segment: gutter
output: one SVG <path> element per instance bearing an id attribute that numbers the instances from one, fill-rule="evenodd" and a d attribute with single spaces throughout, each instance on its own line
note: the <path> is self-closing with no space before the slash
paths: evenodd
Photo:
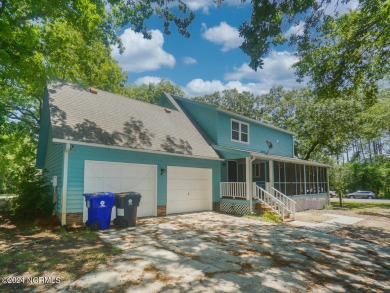
<path id="1" fill-rule="evenodd" d="M 62 195 L 61 199 L 62 203 L 61 222 L 62 226 L 66 226 L 66 207 L 67 191 L 68 171 L 68 164 L 69 152 L 71 147 L 70 143 L 66 143 L 66 146 L 64 152 L 64 161 L 63 176 Z"/>
<path id="2" fill-rule="evenodd" d="M 139 149 L 133 148 L 125 147 L 110 145 L 106 145 L 94 143 L 89 143 L 83 142 L 64 139 L 60 139 L 54 138 L 52 140 L 53 143 L 60 143 L 76 145 L 85 146 L 96 147 L 110 149 L 122 150 L 129 151 L 147 153 L 163 155 L 174 156 L 185 157 L 190 158 L 203 159 L 221 161 L 225 161 L 225 159 L 222 159 L 217 156 L 218 157 L 213 157 L 197 155 L 190 155 L 174 153 L 167 152 L 154 150 Z"/>

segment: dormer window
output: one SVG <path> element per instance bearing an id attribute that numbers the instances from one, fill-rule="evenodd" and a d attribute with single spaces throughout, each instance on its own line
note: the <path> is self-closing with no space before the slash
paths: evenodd
<path id="1" fill-rule="evenodd" d="M 246 143 L 249 143 L 249 124 L 236 120 L 231 119 L 231 140 L 234 141 Z"/>

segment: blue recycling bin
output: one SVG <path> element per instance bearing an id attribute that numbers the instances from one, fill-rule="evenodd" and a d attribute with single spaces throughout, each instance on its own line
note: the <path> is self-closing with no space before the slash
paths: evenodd
<path id="1" fill-rule="evenodd" d="M 87 193 L 82 195 L 85 197 L 86 205 L 88 209 L 88 219 L 86 225 L 92 228 L 101 230 L 108 229 L 110 226 L 111 215 L 112 207 L 114 206 L 115 198 L 115 194 L 108 192 L 99 192 L 95 193 Z"/>

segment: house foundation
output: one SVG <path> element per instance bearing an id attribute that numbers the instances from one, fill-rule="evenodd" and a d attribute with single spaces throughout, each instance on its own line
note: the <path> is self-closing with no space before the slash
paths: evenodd
<path id="1" fill-rule="evenodd" d="M 158 217 L 165 216 L 166 216 L 167 212 L 166 214 L 166 205 L 160 205 L 158 206 L 157 207 L 157 215 Z"/>

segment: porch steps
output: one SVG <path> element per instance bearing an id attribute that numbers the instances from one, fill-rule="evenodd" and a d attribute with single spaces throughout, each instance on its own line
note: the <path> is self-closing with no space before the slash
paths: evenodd
<path id="1" fill-rule="evenodd" d="M 261 213 L 267 212 L 270 213 L 277 215 L 277 213 L 270 208 L 267 204 L 263 203 L 259 203 L 255 204 L 255 209 L 256 209 Z M 286 212 L 284 215 L 284 219 L 283 222 L 287 222 L 294 221 L 294 219 L 292 218 L 290 213 Z"/>

